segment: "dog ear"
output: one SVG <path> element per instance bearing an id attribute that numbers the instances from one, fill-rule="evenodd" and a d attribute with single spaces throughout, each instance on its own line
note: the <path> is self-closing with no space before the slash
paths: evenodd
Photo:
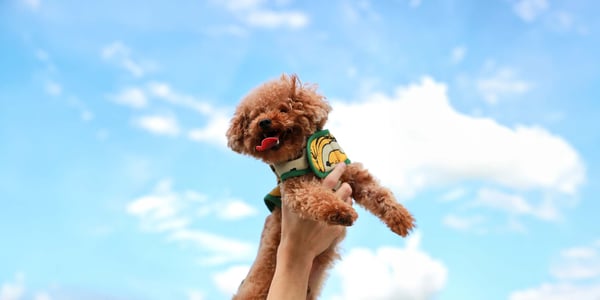
<path id="1" fill-rule="evenodd" d="M 245 130 L 247 129 L 248 119 L 245 114 L 238 111 L 235 114 L 230 123 L 230 126 L 226 133 L 227 140 L 228 146 L 234 151 L 239 153 L 243 152 L 243 145 L 245 134 Z"/>
<path id="2" fill-rule="evenodd" d="M 326 122 L 331 108 L 329 104 L 325 101 L 325 97 L 317 93 L 317 85 L 313 84 L 310 85 L 302 84 L 296 74 L 292 74 L 288 77 L 290 84 L 290 97 L 295 102 L 302 103 L 302 107 L 306 117 L 310 118 L 313 121 L 311 123 L 315 124 L 318 130 L 322 129 Z"/>
<path id="3" fill-rule="evenodd" d="M 314 94 L 319 100 L 314 103 L 313 116 L 313 121 L 316 125 L 318 130 L 322 130 L 324 126 L 327 121 L 329 112 L 331 111 L 331 106 L 325 101 L 324 97 L 315 93 Z M 315 99 L 315 96 L 310 97 L 314 99 Z"/>

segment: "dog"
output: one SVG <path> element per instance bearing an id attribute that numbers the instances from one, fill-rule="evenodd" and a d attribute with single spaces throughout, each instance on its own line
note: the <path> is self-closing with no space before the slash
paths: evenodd
<path id="1" fill-rule="evenodd" d="M 256 260 L 233 299 L 266 299 L 276 266 L 276 256 L 281 234 L 281 202 L 302 217 L 331 224 L 348 226 L 352 225 L 358 216 L 352 205 L 338 198 L 333 191 L 325 188 L 321 183 L 321 178 L 327 175 L 336 163 L 348 164 L 341 178 L 341 182 L 346 182 L 352 187 L 352 198 L 360 205 L 379 218 L 395 233 L 404 237 L 413 229 L 415 220 L 408 210 L 397 202 L 391 191 L 383 186 L 359 163 L 352 164 L 333 136 L 324 128 L 331 108 L 323 96 L 318 93 L 316 85 L 302 84 L 296 74 L 283 75 L 279 78 L 265 83 L 250 92 L 237 107 L 226 134 L 228 146 L 235 152 L 251 156 L 268 164 L 277 176 L 278 186 L 264 198 L 271 213 L 266 219 Z M 317 299 L 327 272 L 339 256 L 336 244 L 315 258 L 309 281 L 307 299 Z"/>

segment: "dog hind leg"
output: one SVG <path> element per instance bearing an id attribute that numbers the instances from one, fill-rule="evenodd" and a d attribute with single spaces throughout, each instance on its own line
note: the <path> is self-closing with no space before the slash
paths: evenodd
<path id="1" fill-rule="evenodd" d="M 267 298 L 268 293 L 275 270 L 277 250 L 280 242 L 281 232 L 281 210 L 277 207 L 266 219 L 257 256 L 254 263 L 245 279 L 240 286 L 237 293 L 233 296 L 233 300 L 263 300 Z"/>

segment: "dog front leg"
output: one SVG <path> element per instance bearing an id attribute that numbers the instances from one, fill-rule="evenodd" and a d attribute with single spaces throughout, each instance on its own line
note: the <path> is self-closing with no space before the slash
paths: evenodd
<path id="1" fill-rule="evenodd" d="M 240 286 L 237 293 L 233 296 L 233 300 L 263 300 L 267 298 L 269 290 L 275 270 L 277 250 L 280 242 L 281 234 L 281 210 L 277 207 L 266 219 L 256 259 L 247 276 Z"/>
<path id="2" fill-rule="evenodd" d="M 291 178 L 283 182 L 282 187 L 282 202 L 290 207 L 294 212 L 299 213 L 301 217 L 325 222 L 334 225 L 341 225 L 348 226 L 352 225 L 358 216 L 352 206 L 336 196 L 333 190 L 326 189 L 320 180 L 313 176 L 309 175 L 305 175 L 299 177 Z"/>
<path id="3" fill-rule="evenodd" d="M 373 176 L 358 163 L 352 163 L 347 168 L 341 180 L 347 182 L 351 185 L 353 192 L 353 197 L 357 203 L 372 213 L 379 218 L 394 232 L 405 237 L 414 226 L 414 218 L 407 209 L 396 200 L 392 192 L 387 188 L 381 186 Z"/>

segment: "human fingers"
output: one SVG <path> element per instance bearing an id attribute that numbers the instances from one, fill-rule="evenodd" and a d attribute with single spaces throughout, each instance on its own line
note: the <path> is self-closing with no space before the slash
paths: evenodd
<path id="1" fill-rule="evenodd" d="M 346 163 L 338 163 L 331 172 L 327 175 L 323 181 L 323 185 L 328 189 L 335 189 L 341 177 L 344 172 L 346 167 Z"/>
<path id="2" fill-rule="evenodd" d="M 341 199 L 348 203 L 348 204 L 352 204 L 351 194 L 352 196 L 352 190 L 351 186 L 347 183 L 342 183 L 339 188 L 335 191 L 335 194 Z"/>

